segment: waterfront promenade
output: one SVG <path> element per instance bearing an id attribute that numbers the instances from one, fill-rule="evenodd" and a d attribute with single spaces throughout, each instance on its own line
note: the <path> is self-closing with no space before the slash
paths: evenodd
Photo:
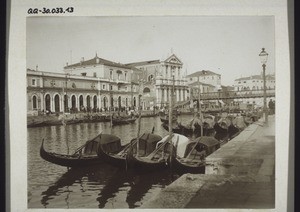
<path id="1" fill-rule="evenodd" d="M 269 125 L 264 127 L 263 122 L 259 121 L 249 126 L 239 135 L 206 158 L 207 164 L 205 174 L 185 174 L 164 189 L 157 195 L 142 205 L 142 208 L 236 208 L 255 209 L 275 208 L 275 116 L 269 116 Z"/>

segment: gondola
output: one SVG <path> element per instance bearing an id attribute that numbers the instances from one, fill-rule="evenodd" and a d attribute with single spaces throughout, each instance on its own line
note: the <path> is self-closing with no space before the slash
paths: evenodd
<path id="1" fill-rule="evenodd" d="M 216 132 L 215 137 L 217 140 L 222 141 L 227 141 L 229 139 L 228 130 L 229 124 L 228 126 L 226 122 L 222 122 L 218 123 L 215 123 L 214 128 Z"/>
<path id="2" fill-rule="evenodd" d="M 172 128 L 172 132 L 175 133 L 183 135 L 189 137 L 196 137 L 194 138 L 201 136 L 201 126 L 196 124 L 195 129 L 192 129 L 191 127 L 180 124 L 175 124 Z M 162 123 L 163 128 L 167 131 L 169 131 L 169 127 L 168 123 L 164 123 L 163 125 Z"/>
<path id="3" fill-rule="evenodd" d="M 192 138 L 196 138 L 201 136 L 201 127 L 200 125 L 196 125 L 194 129 L 189 126 L 186 126 L 181 124 L 177 124 L 173 126 L 172 131 L 172 132 L 176 133 Z M 216 132 L 214 128 L 211 128 L 208 124 L 204 123 L 203 124 L 203 134 L 202 136 L 214 136 Z M 168 124 L 164 123 L 166 124 L 162 124 L 163 128 L 167 131 L 169 131 L 169 129 Z"/>
<path id="4" fill-rule="evenodd" d="M 172 134 L 171 136 L 169 135 L 166 136 L 157 143 L 157 146 L 154 151 L 147 156 L 143 157 L 132 157 L 129 162 L 130 162 L 130 166 L 136 171 L 141 172 L 155 171 L 164 170 L 168 167 L 170 163 L 169 162 L 172 154 L 175 154 L 175 149 L 171 148 L 170 141 L 171 139 L 173 143 L 178 140 L 185 136 L 178 134 Z"/>
<path id="5" fill-rule="evenodd" d="M 160 115 L 160 119 L 163 124 L 167 124 L 169 121 L 169 120 L 168 116 L 163 117 L 161 116 Z M 172 122 L 176 122 L 177 120 L 177 119 L 174 115 L 172 118 Z"/>
<path id="6" fill-rule="evenodd" d="M 137 138 L 131 140 L 128 144 L 123 147 L 122 150 L 115 154 L 110 151 L 107 147 L 107 144 L 103 145 L 99 145 L 97 150 L 98 156 L 111 165 L 123 168 L 128 168 L 128 161 L 132 155 L 136 155 L 137 151 Z M 139 155 L 142 156 L 146 156 L 152 152 L 155 148 L 156 147 L 156 143 L 162 139 L 162 137 L 158 135 L 150 133 L 144 133 L 143 135 L 139 137 Z"/>
<path id="7" fill-rule="evenodd" d="M 175 148 L 176 150 L 176 156 L 171 160 L 172 164 L 172 169 L 176 172 L 180 174 L 187 173 L 200 173 L 205 174 L 205 157 L 209 155 L 215 151 L 220 147 L 220 142 L 213 137 L 203 136 L 204 137 L 199 137 L 194 140 L 182 139 L 178 143 Z"/>
<path id="8" fill-rule="evenodd" d="M 125 118 L 126 117 L 122 118 L 113 118 L 112 121 L 112 125 L 121 125 L 133 123 L 135 122 L 137 118 L 135 117 Z"/>
<path id="9" fill-rule="evenodd" d="M 143 114 L 142 113 L 141 118 L 153 117 L 156 117 L 158 115 L 155 113 L 151 113 L 147 114 Z"/>
<path id="10" fill-rule="evenodd" d="M 72 167 L 77 167 L 90 165 L 94 165 L 103 163 L 102 159 L 98 157 L 97 153 L 97 149 L 98 145 L 109 145 L 110 148 L 106 150 L 113 153 L 119 152 L 121 147 L 120 140 L 121 139 L 116 136 L 108 134 L 99 134 L 93 139 L 88 141 L 82 146 L 76 150 L 74 154 L 70 155 L 62 154 L 51 152 L 47 152 L 44 148 L 44 139 L 42 143 L 40 150 L 40 155 L 43 159 L 47 161 L 61 166 Z"/>
<path id="11" fill-rule="evenodd" d="M 86 123 L 90 123 L 105 122 L 110 122 L 111 118 L 109 115 L 104 115 L 94 114 L 96 115 L 92 115 L 86 116 L 84 118 L 84 122 Z"/>

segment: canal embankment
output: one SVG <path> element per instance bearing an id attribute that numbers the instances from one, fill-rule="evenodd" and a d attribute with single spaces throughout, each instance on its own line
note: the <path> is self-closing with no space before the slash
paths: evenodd
<path id="1" fill-rule="evenodd" d="M 248 209 L 253 208 L 275 208 L 275 116 L 269 116 L 269 124 L 265 126 L 261 120 L 248 126 L 243 132 L 206 158 L 206 165 L 205 174 L 185 174 L 164 189 L 158 194 L 142 205 L 142 208 L 244 208 Z"/>

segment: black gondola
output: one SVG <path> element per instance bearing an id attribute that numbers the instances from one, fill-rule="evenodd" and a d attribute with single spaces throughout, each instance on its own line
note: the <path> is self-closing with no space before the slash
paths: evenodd
<path id="1" fill-rule="evenodd" d="M 129 162 L 130 162 L 130 166 L 136 171 L 140 171 L 142 172 L 164 170 L 169 166 L 170 155 L 175 153 L 175 148 L 173 152 L 170 144 L 171 139 L 173 143 L 177 138 L 177 141 L 180 137 L 185 136 L 178 134 L 173 134 L 170 136 L 166 136 L 157 143 L 157 148 L 151 153 L 147 156 L 141 157 L 132 157 Z"/>
<path id="2" fill-rule="evenodd" d="M 40 156 L 45 160 L 52 163 L 63 166 L 70 167 L 77 167 L 81 166 L 94 165 L 103 163 L 103 160 L 98 157 L 97 152 L 98 145 L 109 145 L 110 147 L 108 151 L 115 153 L 120 151 L 121 145 L 120 139 L 116 136 L 108 134 L 99 134 L 93 139 L 88 141 L 81 147 L 77 149 L 74 154 L 70 155 L 62 154 L 51 152 L 47 152 L 44 148 L 44 140 L 42 143 L 40 150 Z"/>
<path id="3" fill-rule="evenodd" d="M 186 126 L 181 124 L 177 124 L 173 126 L 172 131 L 172 132 L 180 134 L 185 136 L 190 137 L 196 138 L 201 136 L 201 130 L 201 126 L 197 124 L 196 125 L 194 129 L 189 126 Z M 214 136 L 216 132 L 214 128 L 209 127 L 209 125 L 205 123 L 203 125 L 203 134 L 202 136 Z M 168 124 L 162 124 L 163 128 L 167 131 L 169 131 L 169 127 Z"/>
<path id="4" fill-rule="evenodd" d="M 205 174 L 205 157 L 209 155 L 215 151 L 220 147 L 220 142 L 212 137 L 204 136 L 194 139 L 196 140 L 191 141 L 187 139 L 181 139 L 176 146 L 176 156 L 172 160 L 172 167 L 174 171 L 181 174 L 184 173 L 200 173 Z"/>
<path id="5" fill-rule="evenodd" d="M 108 144 L 103 145 L 99 145 L 97 151 L 99 158 L 101 158 L 108 163 L 114 166 L 116 166 L 124 168 L 128 167 L 128 161 L 132 155 L 136 155 L 137 149 L 137 138 L 133 139 L 132 139 L 130 143 L 126 144 L 122 149 L 122 150 L 115 154 L 108 150 Z M 139 155 L 142 156 L 146 156 L 152 152 L 155 148 L 158 141 L 159 141 L 163 138 L 162 137 L 158 135 L 150 133 L 144 133 L 143 135 L 139 137 Z"/>
<path id="6" fill-rule="evenodd" d="M 112 123 L 114 126 L 117 125 L 121 125 L 133 123 L 135 122 L 137 118 L 135 117 L 125 118 L 126 117 L 122 118 L 114 118 L 112 119 Z"/>
<path id="7" fill-rule="evenodd" d="M 163 124 L 167 124 L 169 122 L 169 118 L 166 114 L 165 116 L 160 116 L 160 119 Z M 176 122 L 177 121 L 177 117 L 175 116 L 172 117 L 172 122 Z"/>

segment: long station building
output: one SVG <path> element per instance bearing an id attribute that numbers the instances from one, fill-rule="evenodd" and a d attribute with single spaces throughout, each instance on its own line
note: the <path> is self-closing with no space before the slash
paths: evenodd
<path id="1" fill-rule="evenodd" d="M 96 55 L 94 58 L 85 61 L 83 57 L 80 62 L 73 64 L 67 64 L 63 69 L 62 73 L 46 72 L 37 70 L 27 69 L 27 107 L 29 112 L 36 111 L 66 112 L 119 110 L 127 108 L 135 108 L 140 105 L 144 109 L 162 108 L 169 105 L 169 96 L 174 88 L 175 102 L 185 101 L 189 100 L 189 90 L 182 75 L 182 63 L 174 54 L 162 61 L 158 60 L 147 61 L 124 64 L 114 62 L 100 58 Z"/>

